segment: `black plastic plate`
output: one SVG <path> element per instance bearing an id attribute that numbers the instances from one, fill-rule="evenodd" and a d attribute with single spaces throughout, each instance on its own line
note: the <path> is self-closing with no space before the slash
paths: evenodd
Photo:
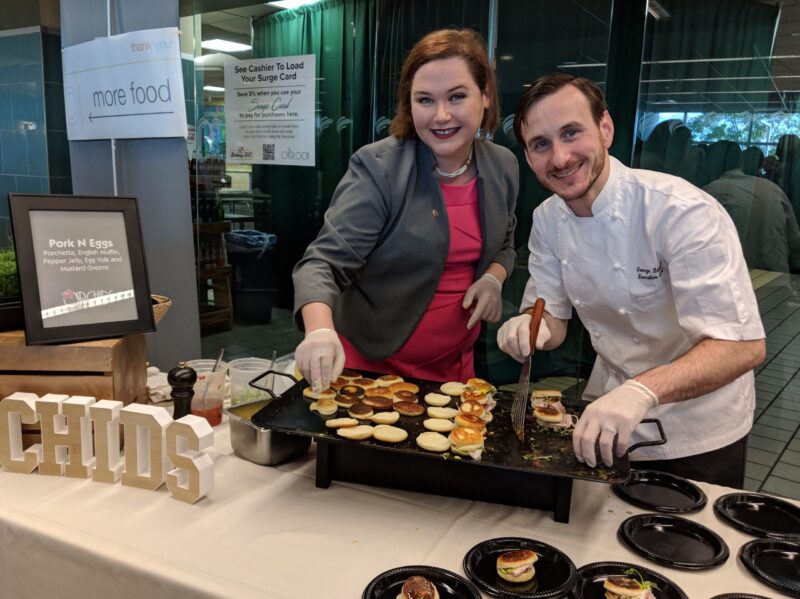
<path id="1" fill-rule="evenodd" d="M 613 490 L 621 499 L 639 507 L 665 513 L 685 513 L 697 511 L 703 508 L 707 502 L 707 498 L 704 492 L 695 484 L 681 477 L 671 474 L 648 470 L 632 470 L 628 481 L 612 485 Z"/>
<path id="2" fill-rule="evenodd" d="M 506 537 L 487 540 L 476 545 L 468 551 L 463 560 L 463 568 L 467 575 L 482 591 L 502 599 L 541 599 L 561 597 L 567 594 L 574 584 L 577 571 L 575 565 L 568 556 L 553 546 L 536 540 L 518 537 Z M 499 577 L 496 572 L 496 560 L 504 552 L 528 548 L 540 555 L 534 565 L 536 573 L 531 581 L 517 584 L 509 582 Z"/>
<path id="3" fill-rule="evenodd" d="M 455 573 L 445 569 L 430 566 L 418 565 L 412 565 L 395 568 L 382 573 L 373 579 L 367 586 L 362 595 L 362 599 L 396 599 L 401 592 L 403 583 L 411 576 L 423 576 L 429 580 L 436 586 L 440 599 L 482 599 L 479 591 L 470 581 Z"/>
<path id="4" fill-rule="evenodd" d="M 794 597 L 800 597 L 800 543 L 768 539 L 757 539 L 744 544 L 739 552 L 739 559 L 754 576 L 761 581 Z"/>
<path id="5" fill-rule="evenodd" d="M 759 595 L 752 594 L 734 593 L 724 593 L 726 594 L 717 595 L 709 599 L 769 599 L 769 598 Z"/>
<path id="6" fill-rule="evenodd" d="M 774 497 L 756 493 L 738 492 L 721 496 L 714 502 L 714 511 L 721 518 L 736 528 L 749 534 L 787 540 L 800 540 L 800 508 L 790 503 Z"/>
<path id="7" fill-rule="evenodd" d="M 654 592 L 659 599 L 689 599 L 682 589 L 666 577 L 650 569 L 634 564 L 619 562 L 597 562 L 585 565 L 578 569 L 576 582 L 572 593 L 576 599 L 605 599 L 605 592 L 603 584 L 607 576 L 620 575 L 625 575 L 625 571 L 631 568 L 636 569 L 643 579 L 657 584 L 658 590 Z"/>
<path id="8" fill-rule="evenodd" d="M 656 514 L 644 514 L 631 517 L 622 522 L 618 530 L 618 535 L 622 542 L 634 551 L 657 563 L 677 568 L 695 570 L 712 568 L 725 562 L 729 555 L 729 549 L 721 537 L 706 527 L 687 519 L 672 515 Z"/>

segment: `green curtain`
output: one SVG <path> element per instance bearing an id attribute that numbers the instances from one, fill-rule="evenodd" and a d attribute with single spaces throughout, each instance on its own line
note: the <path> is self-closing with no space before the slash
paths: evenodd
<path id="1" fill-rule="evenodd" d="M 257 216 L 256 228 L 276 234 L 278 238 L 274 258 L 278 306 L 288 308 L 292 306 L 291 270 L 318 232 L 324 212 L 353 152 L 370 141 L 372 128 L 370 119 L 372 79 L 369 67 L 373 53 L 374 0 L 327 0 L 314 5 L 275 13 L 253 21 L 253 58 L 312 54 L 316 56 L 318 81 L 317 92 L 316 146 L 317 168 L 290 166 L 255 165 L 253 169 L 253 187 L 271 196 L 267 209 Z"/>

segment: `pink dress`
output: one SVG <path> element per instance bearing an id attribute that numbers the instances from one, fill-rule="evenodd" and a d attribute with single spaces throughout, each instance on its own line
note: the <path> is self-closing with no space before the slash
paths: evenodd
<path id="1" fill-rule="evenodd" d="M 368 360 L 346 339 L 340 335 L 345 352 L 345 366 L 350 369 L 396 374 L 407 377 L 436 381 L 465 381 L 474 375 L 473 346 L 480 332 L 480 323 L 470 331 L 467 326 L 471 312 L 462 308 L 464 294 L 475 278 L 475 269 L 482 250 L 482 240 L 477 189 L 477 178 L 464 185 L 441 185 L 449 223 L 450 245 L 441 279 L 428 308 L 411 336 L 395 354 L 383 360 Z"/>

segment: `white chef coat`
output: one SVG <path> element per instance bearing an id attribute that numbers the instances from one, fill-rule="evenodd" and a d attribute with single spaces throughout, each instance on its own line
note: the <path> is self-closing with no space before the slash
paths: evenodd
<path id="1" fill-rule="evenodd" d="M 629 169 L 611 156 L 610 178 L 592 205 L 592 217 L 576 217 L 559 196 L 552 195 L 534 211 L 530 239 L 529 278 L 520 308 L 530 307 L 538 296 L 545 299 L 547 312 L 560 319 L 570 319 L 573 306 L 587 330 L 598 355 L 583 398 L 592 401 L 640 373 L 678 358 L 703 339 L 752 340 L 766 337 L 734 224 L 718 201 L 682 179 L 657 172 Z M 633 460 L 675 459 L 718 449 L 736 441 L 748 433 L 752 425 L 755 402 L 754 378 L 752 370 L 716 391 L 694 399 L 655 407 L 646 416 L 661 419 L 668 441 L 665 445 L 638 449 L 629 456 Z M 631 443 L 659 438 L 654 425 L 642 423 L 634 432 Z"/>

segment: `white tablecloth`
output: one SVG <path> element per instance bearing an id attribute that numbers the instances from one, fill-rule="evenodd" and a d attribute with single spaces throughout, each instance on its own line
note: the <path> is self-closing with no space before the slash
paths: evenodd
<path id="1" fill-rule="evenodd" d="M 692 599 L 709 597 L 724 592 L 749 592 L 771 597 L 779 596 L 747 572 L 736 556 L 740 546 L 752 538 L 719 521 L 712 510 L 713 500 L 731 489 L 700 483 L 710 501 L 701 512 L 686 516 L 712 528 L 727 541 L 732 555 L 723 566 L 698 573 L 661 567 L 626 549 L 616 538 L 617 526 L 629 515 L 645 512 L 619 500 L 606 485 L 579 481 L 574 484 L 570 524 L 555 523 L 548 512 L 335 482 L 328 490 L 315 488 L 313 450 L 307 458 L 273 469 L 238 459 L 231 451 L 227 424 L 215 428 L 215 446 L 210 453 L 215 460 L 216 486 L 209 496 L 192 506 L 172 498 L 165 486 L 154 492 L 124 486 L 57 477 L 0 472 L 0 597 L 114 597 L 175 598 L 179 597 L 358 598 L 374 576 L 394 567 L 415 564 L 435 565 L 462 574 L 462 558 L 473 545 L 489 538 L 508 536 L 531 537 L 560 548 L 579 566 L 590 562 L 612 560 L 637 563 L 660 572 L 682 587 Z"/>

